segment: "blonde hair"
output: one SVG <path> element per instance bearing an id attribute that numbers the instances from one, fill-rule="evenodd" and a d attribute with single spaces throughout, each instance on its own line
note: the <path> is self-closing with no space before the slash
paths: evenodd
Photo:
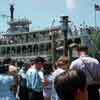
<path id="1" fill-rule="evenodd" d="M 17 67 L 12 65 L 10 65 L 8 70 L 9 74 L 16 75 L 17 75 Z"/>
<path id="2" fill-rule="evenodd" d="M 65 56 L 61 56 L 60 59 L 59 57 L 56 63 L 57 67 L 62 61 L 64 64 L 68 64 L 69 62 L 69 58 Z"/>

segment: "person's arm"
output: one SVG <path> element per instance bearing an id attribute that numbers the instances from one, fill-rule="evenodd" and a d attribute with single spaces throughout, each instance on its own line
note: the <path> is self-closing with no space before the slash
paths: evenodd
<path id="1" fill-rule="evenodd" d="M 14 92 L 15 93 L 16 93 L 18 88 L 19 82 L 19 76 L 14 76 L 14 83 L 11 85 L 10 90 Z"/>

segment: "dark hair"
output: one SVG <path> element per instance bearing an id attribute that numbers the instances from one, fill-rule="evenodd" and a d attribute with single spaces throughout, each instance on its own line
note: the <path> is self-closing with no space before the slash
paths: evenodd
<path id="1" fill-rule="evenodd" d="M 77 90 L 78 89 L 83 90 L 86 84 L 86 77 L 83 71 L 72 69 L 73 70 L 68 70 L 64 72 L 55 78 L 54 85 L 55 88 L 57 93 L 60 98 L 60 99 L 65 100 L 69 99 L 70 100 L 74 100 L 75 93 Z"/>
<path id="2" fill-rule="evenodd" d="M 39 62 L 43 62 L 44 64 L 45 60 L 45 59 L 41 57 L 38 57 L 34 59 L 35 64 L 36 63 Z"/>
<path id="3" fill-rule="evenodd" d="M 6 73 L 8 70 L 8 65 L 2 64 L 0 66 L 0 73 Z"/>
<path id="4" fill-rule="evenodd" d="M 48 64 L 45 64 L 43 72 L 44 72 L 44 75 L 48 75 L 52 72 L 53 72 L 52 64 L 50 63 L 46 63 Z"/>
<path id="5" fill-rule="evenodd" d="M 85 45 L 79 45 L 78 47 L 78 51 L 83 51 L 88 52 L 88 47 Z"/>

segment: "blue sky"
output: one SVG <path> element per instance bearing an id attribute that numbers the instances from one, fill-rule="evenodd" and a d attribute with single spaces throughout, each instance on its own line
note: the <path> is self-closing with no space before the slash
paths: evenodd
<path id="1" fill-rule="evenodd" d="M 69 16 L 71 21 L 76 25 L 80 25 L 81 24 L 85 21 L 86 24 L 89 25 L 94 25 L 94 3 L 96 3 L 100 4 L 100 0 L 15 0 L 15 11 L 14 15 L 16 19 L 19 18 L 25 18 L 23 17 L 30 19 L 32 22 L 32 28 L 41 27 L 41 28 L 50 27 L 51 24 L 53 19 L 55 18 L 56 19 L 55 24 L 60 24 L 59 22 L 61 14 L 62 15 L 67 15 Z M 1 15 L 3 14 L 10 15 L 9 8 L 9 0 L 0 0 L 0 31 L 6 30 L 7 25 L 6 24 L 7 18 L 2 17 Z M 97 24 L 99 27 L 100 23 L 99 21 L 100 13 L 100 12 L 97 12 Z"/>

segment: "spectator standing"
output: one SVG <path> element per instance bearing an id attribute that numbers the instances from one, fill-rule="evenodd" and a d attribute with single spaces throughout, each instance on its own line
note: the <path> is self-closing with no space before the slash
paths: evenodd
<path id="1" fill-rule="evenodd" d="M 34 65 L 31 66 L 26 73 L 27 87 L 29 90 L 29 98 L 30 96 L 29 100 L 44 100 L 43 95 L 43 82 L 42 78 L 43 80 L 43 75 L 41 71 L 42 67 L 43 68 L 45 60 L 41 57 L 37 57 L 34 61 Z"/>
<path id="2" fill-rule="evenodd" d="M 69 68 L 69 59 L 67 57 L 63 56 L 62 56 L 59 58 L 58 59 L 56 63 L 56 69 L 52 74 L 52 91 L 51 100 L 59 100 L 59 99 L 54 88 L 54 80 L 56 76 L 57 76 Z"/>
<path id="3" fill-rule="evenodd" d="M 23 64 L 22 68 L 20 69 L 18 75 L 19 73 L 19 93 L 18 93 L 20 100 L 29 100 L 28 95 L 28 91 L 26 83 L 26 73 L 28 69 L 28 63 L 24 63 L 26 64 Z"/>
<path id="4" fill-rule="evenodd" d="M 79 46 L 78 50 L 79 58 L 75 60 L 71 63 L 70 69 L 79 69 L 85 72 L 85 73 L 87 77 L 88 90 L 88 94 L 89 100 L 99 100 L 99 96 L 98 85 L 96 85 L 100 83 L 100 80 L 97 79 L 100 79 L 100 74 L 97 73 L 100 73 L 100 67 L 96 66 L 99 64 L 99 61 L 96 59 L 88 56 L 88 47 L 84 45 L 80 45 L 82 46 Z"/>
<path id="5" fill-rule="evenodd" d="M 9 68 L 8 65 L 3 65 L 1 66 L 0 67 L 0 100 L 16 100 L 17 84 L 18 86 L 17 82 L 18 84 L 17 75 L 17 69 L 12 67 Z"/>
<path id="6" fill-rule="evenodd" d="M 43 96 L 44 94 L 44 100 L 51 100 L 52 86 L 52 73 L 53 71 L 52 64 L 48 63 L 46 65 L 45 63 L 44 70 L 44 74 L 45 78 L 44 85 Z"/>

